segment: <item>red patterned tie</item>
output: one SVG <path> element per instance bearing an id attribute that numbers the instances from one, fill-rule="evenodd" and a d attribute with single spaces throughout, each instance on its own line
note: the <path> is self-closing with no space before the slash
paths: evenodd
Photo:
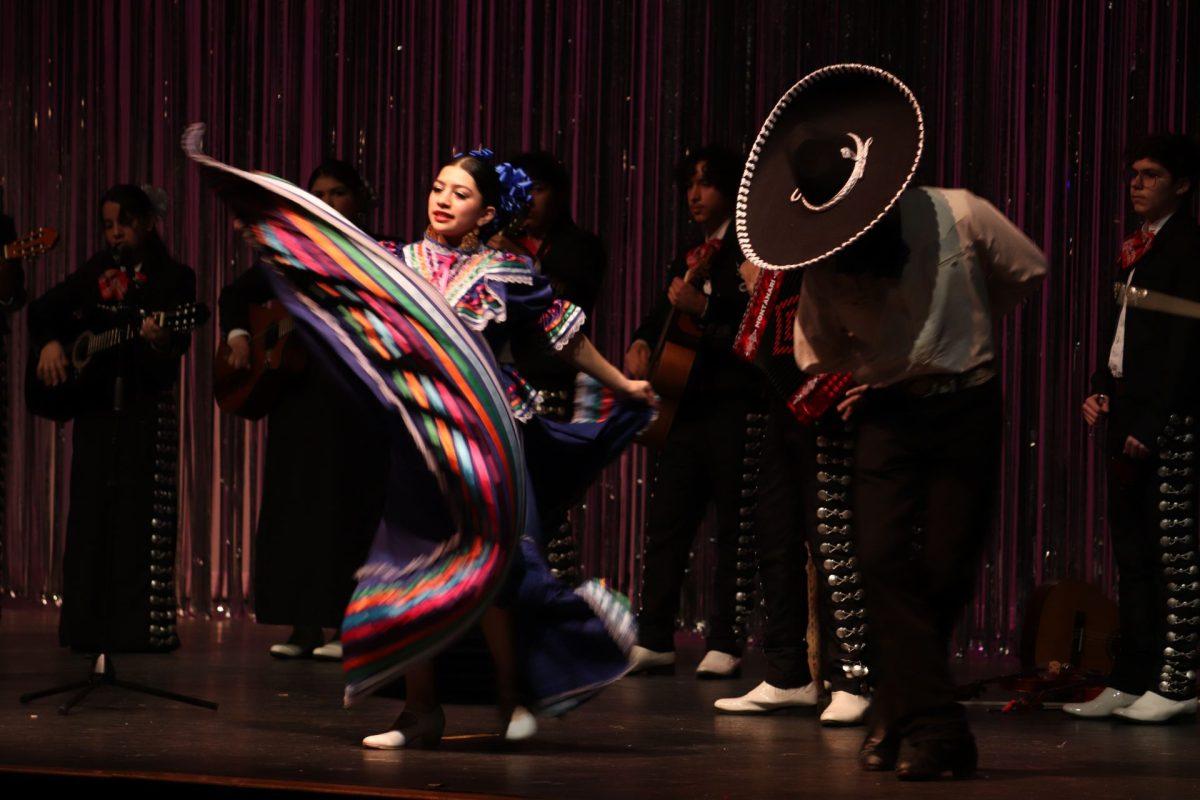
<path id="1" fill-rule="evenodd" d="M 1155 234 L 1149 230 L 1140 229 L 1123 242 L 1120 253 L 1120 263 L 1122 270 L 1129 270 L 1145 254 L 1152 244 Z"/>

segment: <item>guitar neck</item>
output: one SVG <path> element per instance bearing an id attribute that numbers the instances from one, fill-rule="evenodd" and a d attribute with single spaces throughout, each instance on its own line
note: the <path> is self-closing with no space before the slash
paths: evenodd
<path id="1" fill-rule="evenodd" d="M 293 317 L 289 315 L 280 319 L 271 322 L 265 325 L 251 335 L 251 340 L 256 342 L 268 340 L 274 343 L 291 333 L 295 328 L 295 322 Z M 272 343 L 270 347 L 275 346 Z"/>
<path id="2" fill-rule="evenodd" d="M 87 353 L 89 357 L 96 354 L 119 346 L 133 340 L 140 335 L 141 324 L 131 324 L 121 327 L 114 328 L 92 336 L 88 341 Z M 166 316 L 164 311 L 147 314 L 145 318 L 152 318 L 162 327 Z"/>
<path id="3" fill-rule="evenodd" d="M 36 228 L 15 241 L 4 244 L 0 256 L 4 261 L 28 259 L 43 254 L 56 245 L 58 234 L 54 228 Z"/>
<path id="4" fill-rule="evenodd" d="M 134 339 L 141 330 L 131 325 L 121 328 L 112 329 L 99 334 L 93 335 L 88 341 L 87 353 L 89 357 L 98 353 L 117 347 Z"/>
<path id="5" fill-rule="evenodd" d="M 661 330 L 656 344 L 652 352 L 650 361 L 651 373 L 658 363 L 671 331 L 682 314 L 677 307 L 671 305 L 668 311 L 667 317 Z M 691 286 L 698 288 L 702 285 L 700 270 L 696 268 L 689 268 L 682 279 Z"/>

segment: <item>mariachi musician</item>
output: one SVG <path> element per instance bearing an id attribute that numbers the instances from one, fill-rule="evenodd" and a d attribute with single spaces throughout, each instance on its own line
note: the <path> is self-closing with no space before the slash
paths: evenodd
<path id="1" fill-rule="evenodd" d="M 27 379 L 27 398 L 43 387 L 73 389 L 73 426 L 69 508 L 63 566 L 63 601 L 59 632 L 61 644 L 81 652 L 168 652 L 180 646 L 175 625 L 177 602 L 174 582 L 178 437 L 177 392 L 180 359 L 190 345 L 190 335 L 161 326 L 153 317 L 140 318 L 143 311 L 167 311 L 195 300 L 195 272 L 175 259 L 158 233 L 155 221 L 164 214 L 165 197 L 155 204 L 148 191 L 133 185 L 116 185 L 102 195 L 99 205 L 105 248 L 29 305 L 29 334 L 36 351 L 36 375 Z M 94 356 L 75 382 L 71 378 L 68 349 L 83 329 L 110 330 L 131 325 L 140 333 L 131 341 Z"/>
<path id="2" fill-rule="evenodd" d="M 1091 701 L 1063 706 L 1066 713 L 1085 718 L 1116 717 L 1125 721 L 1156 724 L 1196 716 L 1196 667 L 1200 660 L 1200 554 L 1197 546 L 1195 456 L 1200 423 L 1200 323 L 1191 317 L 1122 304 L 1109 337 L 1104 342 L 1105 361 L 1092 377 L 1093 394 L 1086 399 L 1082 412 L 1089 426 L 1106 420 L 1109 521 L 1118 575 L 1120 634 L 1116 660 L 1104 691 Z M 1120 255 L 1121 281 L 1129 288 L 1156 292 L 1177 302 L 1200 300 L 1200 228 L 1190 207 L 1200 181 L 1200 152 L 1194 139 L 1178 134 L 1155 134 L 1132 147 L 1128 156 L 1130 202 L 1142 224 L 1125 242 Z"/>
<path id="3" fill-rule="evenodd" d="M 634 671 L 674 671 L 675 657 L 673 641 L 682 585 L 695 535 L 711 501 L 717 509 L 716 572 L 711 578 L 714 605 L 708 620 L 707 651 L 696 672 L 700 678 L 728 678 L 738 676 L 754 568 L 752 549 L 738 542 L 753 526 L 755 481 L 762 441 L 766 388 L 761 372 L 735 356 L 731 347 L 749 297 L 738 269 L 743 260 L 732 223 L 736 187 L 742 164 L 739 156 L 728 149 L 711 146 L 692 152 L 678 165 L 675 177 L 704 240 L 678 257 L 669 270 L 669 287 L 635 334 L 624 363 L 631 378 L 652 375 L 656 345 L 665 336 L 694 344 L 695 359 L 654 470 L 645 536 L 638 643 L 632 655 Z"/>
<path id="4" fill-rule="evenodd" d="M 747 541 L 756 551 L 764 605 L 763 648 L 767 661 L 766 679 L 743 696 L 718 699 L 714 704 L 719 713 L 764 714 L 787 708 L 813 707 L 821 700 L 823 682 L 831 689 L 830 701 L 819 717 L 824 726 L 862 725 L 868 708 L 867 623 L 863 589 L 855 569 L 857 564 L 852 509 L 852 455 L 855 444 L 853 425 L 842 419 L 837 407 L 851 381 L 847 373 L 807 376 L 796 367 L 793 351 L 793 326 L 803 271 L 760 271 L 748 261 L 741 270 L 753 294 L 735 344 L 735 352 L 764 369 L 771 389 L 757 496 L 758 511 L 754 530 Z M 808 642 L 809 594 L 806 590 L 810 554 L 819 581 L 816 595 L 820 634 L 819 675 L 811 674 Z"/>
<path id="5" fill-rule="evenodd" d="M 255 534 L 254 599 L 256 618 L 259 623 L 291 627 L 287 640 L 270 645 L 269 654 L 278 659 L 341 660 L 342 648 L 337 632 L 354 586 L 354 573 L 363 561 L 382 512 L 387 456 L 372 419 L 323 363 L 305 356 L 308 350 L 298 341 L 286 345 L 301 349 L 300 366 L 284 379 L 268 415 L 262 498 Z M 269 338 L 251 329 L 251 308 L 273 302 L 274 292 L 263 265 L 254 265 L 222 290 L 219 301 L 220 325 L 229 350 L 219 354 L 232 368 L 250 373 L 252 346 Z M 358 220 L 370 207 L 370 190 L 353 166 L 343 161 L 328 159 L 314 170 L 307 185 L 313 195 L 349 218 Z M 335 632 L 331 641 L 325 641 L 325 628 Z"/>

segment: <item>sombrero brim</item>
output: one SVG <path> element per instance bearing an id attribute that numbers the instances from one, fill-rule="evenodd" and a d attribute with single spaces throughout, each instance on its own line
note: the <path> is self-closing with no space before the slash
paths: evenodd
<path id="1" fill-rule="evenodd" d="M 808 74 L 783 95 L 763 125 L 747 161 L 737 198 L 736 225 L 741 250 L 758 267 L 778 270 L 805 267 L 833 255 L 862 236 L 887 214 L 913 179 L 924 145 L 924 117 L 913 93 L 897 77 L 875 66 L 839 63 Z M 861 175 L 850 182 L 827 208 L 801 197 L 797 189 L 792 159 L 801 140 L 812 130 L 834 131 L 852 145 L 855 134 L 864 145 Z"/>

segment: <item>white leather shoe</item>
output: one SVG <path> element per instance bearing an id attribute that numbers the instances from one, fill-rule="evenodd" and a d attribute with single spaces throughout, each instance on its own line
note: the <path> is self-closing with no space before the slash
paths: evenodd
<path id="1" fill-rule="evenodd" d="M 811 682 L 802 688 L 780 689 L 764 681 L 742 697 L 717 699 L 713 707 L 718 711 L 730 714 L 765 714 L 787 708 L 812 707 L 817 704 L 819 694 L 817 683 Z"/>
<path id="2" fill-rule="evenodd" d="M 721 651 L 709 650 L 696 669 L 696 676 L 700 679 L 725 679 L 736 678 L 740 676 L 741 658 Z"/>
<path id="3" fill-rule="evenodd" d="M 1133 704 L 1113 711 L 1113 716 L 1125 721 L 1152 724 L 1164 723 L 1188 716 L 1195 717 L 1197 710 L 1197 699 L 1171 700 L 1153 692 L 1146 692 Z"/>
<path id="4" fill-rule="evenodd" d="M 677 655 L 672 651 L 664 652 L 654 651 L 636 644 L 631 650 L 629 656 L 630 674 L 640 673 L 647 674 L 673 674 Z"/>
<path id="5" fill-rule="evenodd" d="M 504 740 L 512 742 L 523 741 L 531 738 L 537 733 L 538 727 L 536 719 L 529 710 L 518 705 L 512 713 L 504 735 Z"/>
<path id="6" fill-rule="evenodd" d="M 291 643 L 273 644 L 269 649 L 270 655 L 276 658 L 288 660 L 308 657 L 310 653 L 304 648 L 299 645 Z"/>
<path id="7" fill-rule="evenodd" d="M 833 691 L 831 701 L 820 716 L 820 723 L 824 726 L 831 727 L 846 726 L 855 726 L 863 724 L 866 713 L 870 706 L 870 699 L 864 696 L 845 691 Z"/>
<path id="8" fill-rule="evenodd" d="M 343 658 L 343 647 L 340 641 L 334 640 L 314 649 L 311 654 L 315 659 L 325 661 L 341 661 Z"/>
<path id="9" fill-rule="evenodd" d="M 1114 711 L 1131 705 L 1142 696 L 1123 692 L 1107 686 L 1097 697 L 1087 702 L 1063 705 L 1063 711 L 1076 717 L 1097 719 L 1109 717 Z"/>
<path id="10" fill-rule="evenodd" d="M 413 748 L 434 749 L 439 747 L 445 725 L 445 717 L 442 708 L 438 707 L 432 712 L 420 714 L 406 711 L 397 719 L 392 730 L 365 737 L 362 741 L 363 746 L 370 749 L 393 750 L 409 747 Z"/>

